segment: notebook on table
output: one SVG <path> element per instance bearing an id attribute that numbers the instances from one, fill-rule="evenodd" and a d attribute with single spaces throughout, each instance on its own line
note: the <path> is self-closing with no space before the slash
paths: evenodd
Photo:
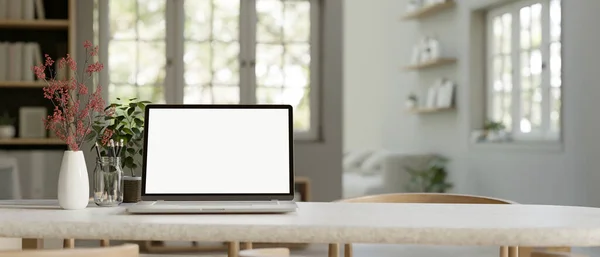
<path id="1" fill-rule="evenodd" d="M 293 212 L 298 208 L 294 201 L 293 138 L 292 106 L 288 105 L 148 105 L 145 110 L 145 133 L 143 157 L 142 192 L 142 201 L 127 208 L 129 213 L 278 213 Z"/>

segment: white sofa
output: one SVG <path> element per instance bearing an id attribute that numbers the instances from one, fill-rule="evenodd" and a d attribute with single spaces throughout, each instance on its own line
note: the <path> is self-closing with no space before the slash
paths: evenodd
<path id="1" fill-rule="evenodd" d="M 434 154 L 410 153 L 392 152 L 384 150 L 357 150 L 348 152 L 345 154 L 343 162 L 343 198 L 349 198 L 375 194 L 393 193 L 406 192 L 405 188 L 410 178 L 405 168 L 410 167 L 417 169 L 425 167 L 436 155 Z"/>

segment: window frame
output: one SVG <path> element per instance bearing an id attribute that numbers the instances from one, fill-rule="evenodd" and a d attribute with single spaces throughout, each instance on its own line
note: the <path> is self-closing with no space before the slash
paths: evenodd
<path id="1" fill-rule="evenodd" d="M 511 103 L 510 114 L 512 118 L 511 130 L 512 140 L 519 142 L 558 142 L 562 139 L 563 121 L 564 119 L 562 110 L 564 101 L 562 97 L 563 83 L 560 87 L 561 95 L 560 103 L 561 102 L 558 131 L 552 131 L 550 123 L 551 109 L 551 91 L 552 87 L 550 81 L 551 76 L 550 63 L 550 46 L 553 42 L 550 38 L 551 31 L 550 24 L 550 16 L 549 11 L 551 0 L 523 0 L 492 8 L 487 11 L 485 19 L 486 35 L 485 53 L 486 75 L 485 83 L 486 93 L 485 115 L 487 120 L 494 116 L 494 96 L 496 95 L 494 91 L 494 57 L 498 54 L 493 51 L 494 46 L 493 19 L 507 13 L 511 14 L 511 46 L 510 57 L 512 69 L 511 74 L 512 87 L 511 94 Z M 521 106 L 521 53 L 523 50 L 521 47 L 521 38 L 520 9 L 537 3 L 541 4 L 541 40 L 539 49 L 542 57 L 542 63 L 546 65 L 542 70 L 540 76 L 540 88 L 542 92 L 541 113 L 542 120 L 541 126 L 543 131 L 540 133 L 524 133 L 520 132 L 520 118 L 522 117 Z M 559 41 L 562 45 L 562 31 Z M 561 49 L 561 63 L 562 61 L 562 47 Z M 561 2 L 561 13 L 562 11 L 562 0 Z M 562 78 L 562 68 L 560 72 Z"/>
<path id="2" fill-rule="evenodd" d="M 167 0 L 165 16 L 166 74 L 163 87 L 164 91 L 164 99 L 167 104 L 183 104 L 185 82 L 184 77 L 185 67 L 183 58 L 184 54 L 184 25 L 185 21 L 184 0 Z M 323 0 L 301 0 L 310 2 L 310 19 L 311 23 L 309 44 L 311 58 L 310 67 L 309 104 L 310 112 L 309 129 L 305 131 L 294 130 L 294 139 L 301 141 L 323 141 L 322 137 L 321 82 L 320 70 L 322 61 L 321 56 L 321 26 L 322 16 L 321 7 Z M 256 64 L 256 0 L 240 0 L 240 21 L 239 25 L 240 33 L 239 38 L 240 46 L 239 61 L 240 65 L 239 72 L 240 104 L 256 104 L 256 78 L 254 62 Z M 109 13 L 110 1 L 98 0 L 99 42 L 105 44 L 104 49 L 108 52 L 110 42 Z M 110 74 L 105 72 L 106 76 L 101 76 L 100 82 L 104 85 L 110 84 Z M 109 56 L 104 54 L 102 60 L 106 70 L 109 70 Z M 283 2 L 296 0 L 278 0 Z M 109 94 L 107 89 L 106 96 Z"/>

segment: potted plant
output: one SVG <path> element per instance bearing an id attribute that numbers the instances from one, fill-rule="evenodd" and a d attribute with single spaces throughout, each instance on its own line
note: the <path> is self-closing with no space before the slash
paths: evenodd
<path id="1" fill-rule="evenodd" d="M 505 130 L 505 126 L 502 122 L 488 121 L 484 124 L 484 132 L 486 140 L 493 142 L 502 141 L 506 136 Z"/>
<path id="2" fill-rule="evenodd" d="M 16 132 L 14 127 L 15 119 L 9 116 L 8 112 L 5 111 L 1 117 L 0 115 L 0 138 L 9 139 L 14 137 Z"/>
<path id="3" fill-rule="evenodd" d="M 420 192 L 443 193 L 452 188 L 453 184 L 446 182 L 447 174 L 445 167 L 448 160 L 439 156 L 437 156 L 430 160 L 425 168 L 421 169 L 414 169 L 410 167 L 405 168 L 410 175 L 409 183 L 406 185 L 406 189 L 410 192 Z"/>
<path id="4" fill-rule="evenodd" d="M 416 107 L 417 105 L 417 98 L 416 94 L 412 93 L 410 93 L 406 101 L 406 106 L 408 109 L 412 109 Z"/>
<path id="5" fill-rule="evenodd" d="M 123 176 L 123 202 L 137 202 L 141 200 L 141 178 L 138 172 L 141 167 L 141 163 L 143 151 L 144 123 L 144 110 L 149 101 L 139 101 L 135 98 L 131 98 L 124 102 L 119 98 L 117 98 L 118 103 L 111 103 L 105 110 L 111 110 L 112 115 L 108 116 L 102 121 L 98 121 L 94 124 L 92 133 L 96 140 L 101 145 L 105 144 L 108 139 L 119 144 L 122 149 L 119 153 L 121 160 L 122 168 L 131 174 Z M 100 151 L 100 155 L 105 155 L 108 150 L 105 148 Z"/>

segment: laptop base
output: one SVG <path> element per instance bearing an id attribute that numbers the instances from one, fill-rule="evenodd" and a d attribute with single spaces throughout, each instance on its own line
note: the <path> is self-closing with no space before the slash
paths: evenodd
<path id="1" fill-rule="evenodd" d="M 127 208 L 127 212 L 135 214 L 225 214 L 229 213 L 244 214 L 263 214 L 286 213 L 294 212 L 298 209 L 296 203 L 292 201 L 286 202 L 277 201 L 273 202 L 181 202 L 160 201 L 156 202 L 140 202 Z"/>

